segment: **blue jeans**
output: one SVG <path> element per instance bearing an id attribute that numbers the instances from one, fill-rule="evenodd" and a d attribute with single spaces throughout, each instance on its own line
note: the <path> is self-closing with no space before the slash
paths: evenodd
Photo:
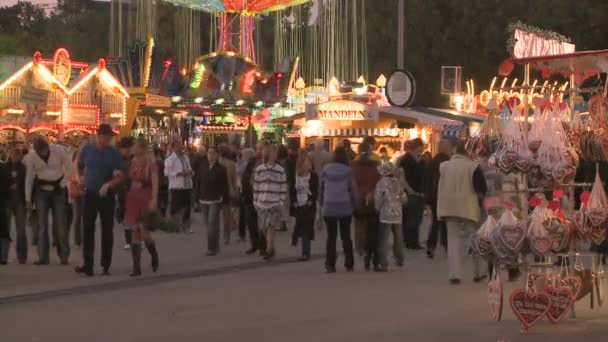
<path id="1" fill-rule="evenodd" d="M 404 262 L 404 248 L 403 241 L 401 224 L 380 223 L 378 235 L 378 245 L 379 265 L 385 268 L 388 267 L 388 250 L 389 236 L 392 231 L 393 237 L 393 251 L 396 263 L 398 266 L 402 266 Z"/>
<path id="2" fill-rule="evenodd" d="M 69 245 L 65 216 L 66 213 L 65 208 L 66 200 L 64 191 L 49 191 L 37 190 L 35 193 L 35 201 L 38 214 L 38 246 L 39 261 L 46 263 L 50 261 L 49 224 L 48 215 L 51 210 L 53 223 L 56 223 L 57 231 L 57 241 L 55 241 L 58 247 L 58 252 L 59 256 L 62 260 L 67 260 L 70 254 Z"/>
<path id="3" fill-rule="evenodd" d="M 419 228 L 422 221 L 424 210 L 424 199 L 422 196 L 414 195 L 408 195 L 408 201 L 404 215 L 403 235 L 406 243 L 406 247 L 411 248 L 419 246 Z"/>
<path id="4" fill-rule="evenodd" d="M 218 253 L 220 248 L 220 213 L 222 205 L 220 202 L 216 204 L 202 204 L 201 208 L 202 210 L 203 221 L 206 227 L 207 231 L 207 245 L 209 253 Z"/>
<path id="5" fill-rule="evenodd" d="M 28 253 L 28 242 L 26 230 L 26 213 L 25 204 L 19 200 L 13 199 L 8 204 L 8 208 L 9 228 L 10 226 L 10 218 L 14 217 L 15 226 L 16 234 L 16 251 L 19 262 L 26 262 Z"/>

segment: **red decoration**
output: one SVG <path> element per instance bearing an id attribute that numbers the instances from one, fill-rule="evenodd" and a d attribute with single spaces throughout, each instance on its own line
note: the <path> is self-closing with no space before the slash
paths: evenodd
<path id="1" fill-rule="evenodd" d="M 520 105 L 521 103 L 521 99 L 518 97 L 511 97 L 509 100 L 509 108 L 514 108 Z"/>
<path id="2" fill-rule="evenodd" d="M 527 329 L 534 325 L 544 317 L 551 308 L 552 301 L 551 296 L 544 292 L 530 293 L 522 289 L 517 289 L 510 295 L 510 304 L 513 312 L 518 319 L 525 327 Z"/>
<path id="3" fill-rule="evenodd" d="M 97 67 L 98 65 L 99 70 L 104 70 L 106 67 L 106 60 L 104 58 L 100 58 L 98 62 L 98 63 Z"/>
<path id="4" fill-rule="evenodd" d="M 246 96 L 249 96 L 253 94 L 256 75 L 257 71 L 253 68 L 251 68 L 243 74 L 241 81 L 241 93 Z"/>
<path id="5" fill-rule="evenodd" d="M 591 194 L 589 191 L 585 191 L 580 195 L 580 199 L 582 203 L 586 205 L 589 201 Z"/>
<path id="6" fill-rule="evenodd" d="M 503 207 L 509 210 L 512 210 L 514 207 L 514 203 L 511 201 L 507 199 L 508 200 L 503 200 L 502 203 Z"/>
<path id="7" fill-rule="evenodd" d="M 487 209 L 492 209 L 496 204 L 496 198 L 494 197 L 488 197 L 484 199 L 484 207 Z"/>
<path id="8" fill-rule="evenodd" d="M 561 199 L 563 197 L 564 193 L 564 191 L 560 189 L 561 190 L 557 190 L 553 191 L 553 197 L 556 199 Z"/>
<path id="9" fill-rule="evenodd" d="M 511 74 L 511 73 L 514 69 L 515 66 L 512 58 L 510 58 L 500 63 L 498 72 L 500 76 L 504 76 L 505 77 Z"/>
<path id="10" fill-rule="evenodd" d="M 530 199 L 530 205 L 531 207 L 535 207 L 541 204 L 542 202 L 542 201 L 539 197 L 535 196 L 532 196 Z"/>
<path id="11" fill-rule="evenodd" d="M 37 51 L 34 53 L 33 60 L 34 65 L 39 65 L 42 60 L 42 55 L 40 51 Z"/>
<path id="12" fill-rule="evenodd" d="M 549 209 L 550 209 L 555 212 L 556 211 L 559 209 L 560 209 L 560 203 L 558 201 L 552 200 L 554 201 L 549 201 L 548 205 Z"/>

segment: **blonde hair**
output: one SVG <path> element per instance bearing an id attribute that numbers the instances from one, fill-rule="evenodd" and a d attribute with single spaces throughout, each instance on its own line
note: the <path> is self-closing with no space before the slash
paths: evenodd
<path id="1" fill-rule="evenodd" d="M 298 176 L 302 176 L 305 172 L 304 167 L 306 161 L 310 161 L 310 166 L 312 169 L 312 160 L 310 156 L 304 151 L 300 151 L 296 164 L 296 172 Z"/>

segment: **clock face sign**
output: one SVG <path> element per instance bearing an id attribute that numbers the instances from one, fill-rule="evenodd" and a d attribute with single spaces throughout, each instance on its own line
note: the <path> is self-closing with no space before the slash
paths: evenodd
<path id="1" fill-rule="evenodd" d="M 415 96 L 416 86 L 414 78 L 410 72 L 402 70 L 397 70 L 391 74 L 387 83 L 386 94 L 389 103 L 394 106 L 403 107 L 411 104 Z"/>
<path id="2" fill-rule="evenodd" d="M 57 50 L 54 56 L 54 67 L 53 72 L 58 81 L 64 85 L 67 85 L 70 79 L 71 75 L 71 62 L 69 54 L 67 50 L 62 48 Z"/>

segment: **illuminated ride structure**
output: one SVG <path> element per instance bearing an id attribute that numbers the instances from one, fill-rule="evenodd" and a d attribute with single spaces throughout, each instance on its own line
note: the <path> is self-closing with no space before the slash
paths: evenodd
<path id="1" fill-rule="evenodd" d="M 183 8 L 210 13 L 217 19 L 218 36 L 215 52 L 195 58 L 192 65 L 181 66 L 174 60 L 162 60 L 156 56 L 152 34 L 144 41 L 137 41 L 120 57 L 108 62 L 108 68 L 126 87 L 132 96 L 127 105 L 126 128 L 121 134 L 144 134 L 163 143 L 177 135 L 187 141 L 194 142 L 197 136 L 204 138 L 207 143 L 214 143 L 214 138 L 207 139 L 203 134 L 234 136 L 223 138 L 232 141 L 248 132 L 248 137 L 252 141 L 254 124 L 260 131 L 260 124 L 264 125 L 269 115 L 269 107 L 285 105 L 288 90 L 293 84 L 299 61 L 295 59 L 280 71 L 264 72 L 256 62 L 253 32 L 255 27 L 254 20 L 256 15 L 281 10 L 288 7 L 304 3 L 310 0 L 228 0 L 224 1 L 210 0 L 187 1 L 164 0 Z M 148 11 L 153 4 L 139 3 L 136 11 Z"/>

